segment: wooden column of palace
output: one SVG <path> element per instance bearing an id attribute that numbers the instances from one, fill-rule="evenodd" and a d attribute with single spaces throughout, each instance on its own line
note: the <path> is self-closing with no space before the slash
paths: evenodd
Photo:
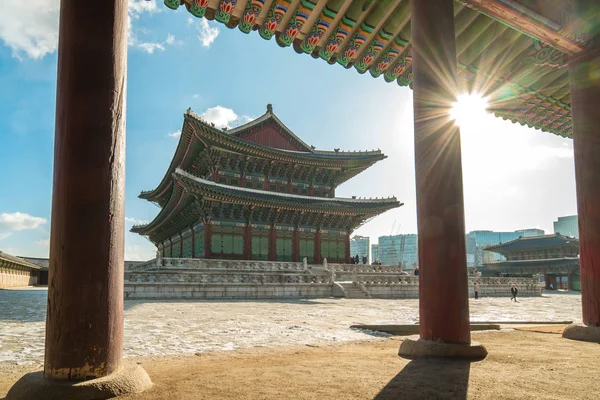
<path id="1" fill-rule="evenodd" d="M 191 258 L 195 258 L 196 257 L 195 246 L 195 235 L 194 226 L 193 223 L 190 227 L 191 231 Z"/>
<path id="2" fill-rule="evenodd" d="M 314 253 L 315 251 L 314 258 L 314 263 L 316 264 L 320 264 L 322 263 L 321 250 L 321 228 L 319 227 L 316 231 L 315 236 L 315 240 Z"/>
<path id="3" fill-rule="evenodd" d="M 348 231 L 345 238 L 346 251 L 345 252 L 345 263 L 348 264 L 351 262 L 350 259 L 351 256 L 350 251 L 350 231 Z M 369 251 L 369 249 L 366 250 Z"/>
<path id="4" fill-rule="evenodd" d="M 56 123 L 49 280 L 44 371 L 45 377 L 52 380 L 86 380 L 106 376 L 118 370 L 122 361 L 123 334 L 125 149 L 126 62 L 127 46 L 127 1 L 116 0 L 92 3 L 75 0 L 62 0 L 60 12 Z"/>
<path id="5" fill-rule="evenodd" d="M 414 91 L 414 120 L 416 188 L 419 244 L 419 275 L 420 335 L 421 339 L 461 344 L 470 344 L 470 336 L 467 276 L 460 135 L 458 127 L 449 119 L 449 113 L 456 98 L 456 53 L 453 0 L 411 0 Z"/>
<path id="6" fill-rule="evenodd" d="M 569 64 L 570 88 L 573 125 L 573 137 L 579 229 L 580 259 L 580 270 L 583 322 L 587 326 L 600 327 L 600 204 L 598 200 L 600 196 L 600 64 L 600 38 L 596 37 L 595 46 L 572 58 Z"/>
<path id="7" fill-rule="evenodd" d="M 247 260 L 251 260 L 252 258 L 252 230 L 251 223 L 249 220 L 244 229 L 244 259 Z"/>
<path id="8" fill-rule="evenodd" d="M 273 223 L 269 232 L 269 253 L 268 257 L 269 261 L 276 261 L 277 257 L 276 248 L 276 233 L 275 224 Z"/>
<path id="9" fill-rule="evenodd" d="M 294 262 L 298 262 L 302 260 L 300 260 L 299 251 L 299 228 L 297 224 L 294 228 L 292 243 L 292 261 Z"/>
<path id="10" fill-rule="evenodd" d="M 208 259 L 212 258 L 212 252 L 211 245 L 212 235 L 211 226 L 210 222 L 205 222 L 204 225 L 204 248 L 205 258 Z"/>

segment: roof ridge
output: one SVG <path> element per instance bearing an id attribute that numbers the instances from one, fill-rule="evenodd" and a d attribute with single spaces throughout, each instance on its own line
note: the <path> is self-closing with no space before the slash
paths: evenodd
<path id="1" fill-rule="evenodd" d="M 335 197 L 331 198 L 301 195 L 297 194 L 274 192 L 256 189 L 246 188 L 227 185 L 215 182 L 198 177 L 178 167 L 173 174 L 174 179 L 178 179 L 178 174 L 187 178 L 206 185 L 244 192 L 265 195 L 272 195 L 276 197 L 289 198 L 295 198 L 315 200 L 319 200 L 327 202 L 333 202 L 337 201 L 355 203 L 378 204 L 386 204 L 394 202 L 399 202 L 395 196 L 392 196 L 388 198 L 365 199 L 359 198 L 349 198 Z"/>

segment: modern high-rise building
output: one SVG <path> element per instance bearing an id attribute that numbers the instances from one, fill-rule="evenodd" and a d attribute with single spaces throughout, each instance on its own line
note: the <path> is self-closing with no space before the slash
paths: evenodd
<path id="1" fill-rule="evenodd" d="M 562 235 L 572 237 L 579 238 L 578 219 L 577 215 L 558 217 L 557 221 L 553 221 L 554 229 L 554 233 L 559 233 Z"/>
<path id="2" fill-rule="evenodd" d="M 375 262 L 380 260 L 379 257 L 379 249 L 378 244 L 372 244 L 371 247 L 371 258 L 372 262 Z"/>
<path id="3" fill-rule="evenodd" d="M 504 260 L 504 257 L 500 254 L 484 250 L 486 248 L 490 246 L 494 246 L 514 240 L 520 237 L 528 237 L 541 236 L 545 234 L 543 230 L 534 228 L 532 229 L 524 229 L 511 232 L 481 231 L 473 231 L 468 233 L 466 237 L 467 259 L 468 266 L 480 266 L 486 263 Z M 472 263 L 468 262 L 472 258 Z"/>
<path id="4" fill-rule="evenodd" d="M 413 269 L 418 263 L 418 236 L 415 234 L 399 234 L 401 235 L 384 236 L 380 236 L 378 250 L 380 262 L 384 265 L 400 265 L 401 262 L 404 269 Z"/>
<path id="5" fill-rule="evenodd" d="M 356 235 L 350 239 L 350 257 L 355 257 L 357 254 L 359 257 L 359 262 L 363 264 L 363 257 L 367 257 L 367 264 L 371 263 L 370 262 L 369 252 L 370 248 L 370 238 Z"/>

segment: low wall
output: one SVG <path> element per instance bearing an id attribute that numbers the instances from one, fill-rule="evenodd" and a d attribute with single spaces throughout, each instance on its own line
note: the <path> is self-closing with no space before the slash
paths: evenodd
<path id="1" fill-rule="evenodd" d="M 224 268 L 208 271 L 186 270 L 176 267 L 171 268 L 150 271 L 126 271 L 125 276 L 125 299 L 175 299 L 184 298 L 207 299 L 253 299 L 330 297 L 332 293 L 332 283 L 330 274 L 313 273 L 306 271 L 302 272 L 272 271 L 235 271 Z"/>
<path id="2" fill-rule="evenodd" d="M 37 284 L 38 271 L 22 268 L 0 267 L 0 289 L 15 287 L 19 287 L 32 286 Z"/>
<path id="3" fill-rule="evenodd" d="M 211 284 L 189 283 L 137 283 L 135 284 L 125 284 L 125 299 L 262 299 L 285 298 L 320 298 L 332 296 L 332 284 L 268 284 Z"/>
<path id="4" fill-rule="evenodd" d="M 327 264 L 328 269 L 335 272 L 336 280 L 343 281 L 353 280 L 353 274 L 382 274 L 407 275 L 409 274 L 402 270 L 402 267 L 396 266 L 373 265 L 367 264 Z"/>
<path id="5" fill-rule="evenodd" d="M 412 276 L 401 276 L 390 274 L 356 274 L 356 282 L 363 285 L 372 298 L 418 298 L 419 294 L 418 283 L 418 277 Z M 511 293 L 510 288 L 513 283 L 517 285 L 518 291 L 518 295 L 524 297 L 541 296 L 541 289 L 538 278 L 497 278 L 469 277 L 469 296 L 474 298 L 474 290 L 475 282 L 479 283 L 479 297 L 510 297 Z"/>

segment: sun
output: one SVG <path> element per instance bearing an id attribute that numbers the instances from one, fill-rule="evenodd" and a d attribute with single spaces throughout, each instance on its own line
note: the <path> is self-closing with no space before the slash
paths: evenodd
<path id="1" fill-rule="evenodd" d="M 450 119 L 455 121 L 460 127 L 472 126 L 479 127 L 484 123 L 487 116 L 488 99 L 476 93 L 471 93 L 458 96 L 457 102 L 453 104 L 453 107 L 450 112 Z"/>

